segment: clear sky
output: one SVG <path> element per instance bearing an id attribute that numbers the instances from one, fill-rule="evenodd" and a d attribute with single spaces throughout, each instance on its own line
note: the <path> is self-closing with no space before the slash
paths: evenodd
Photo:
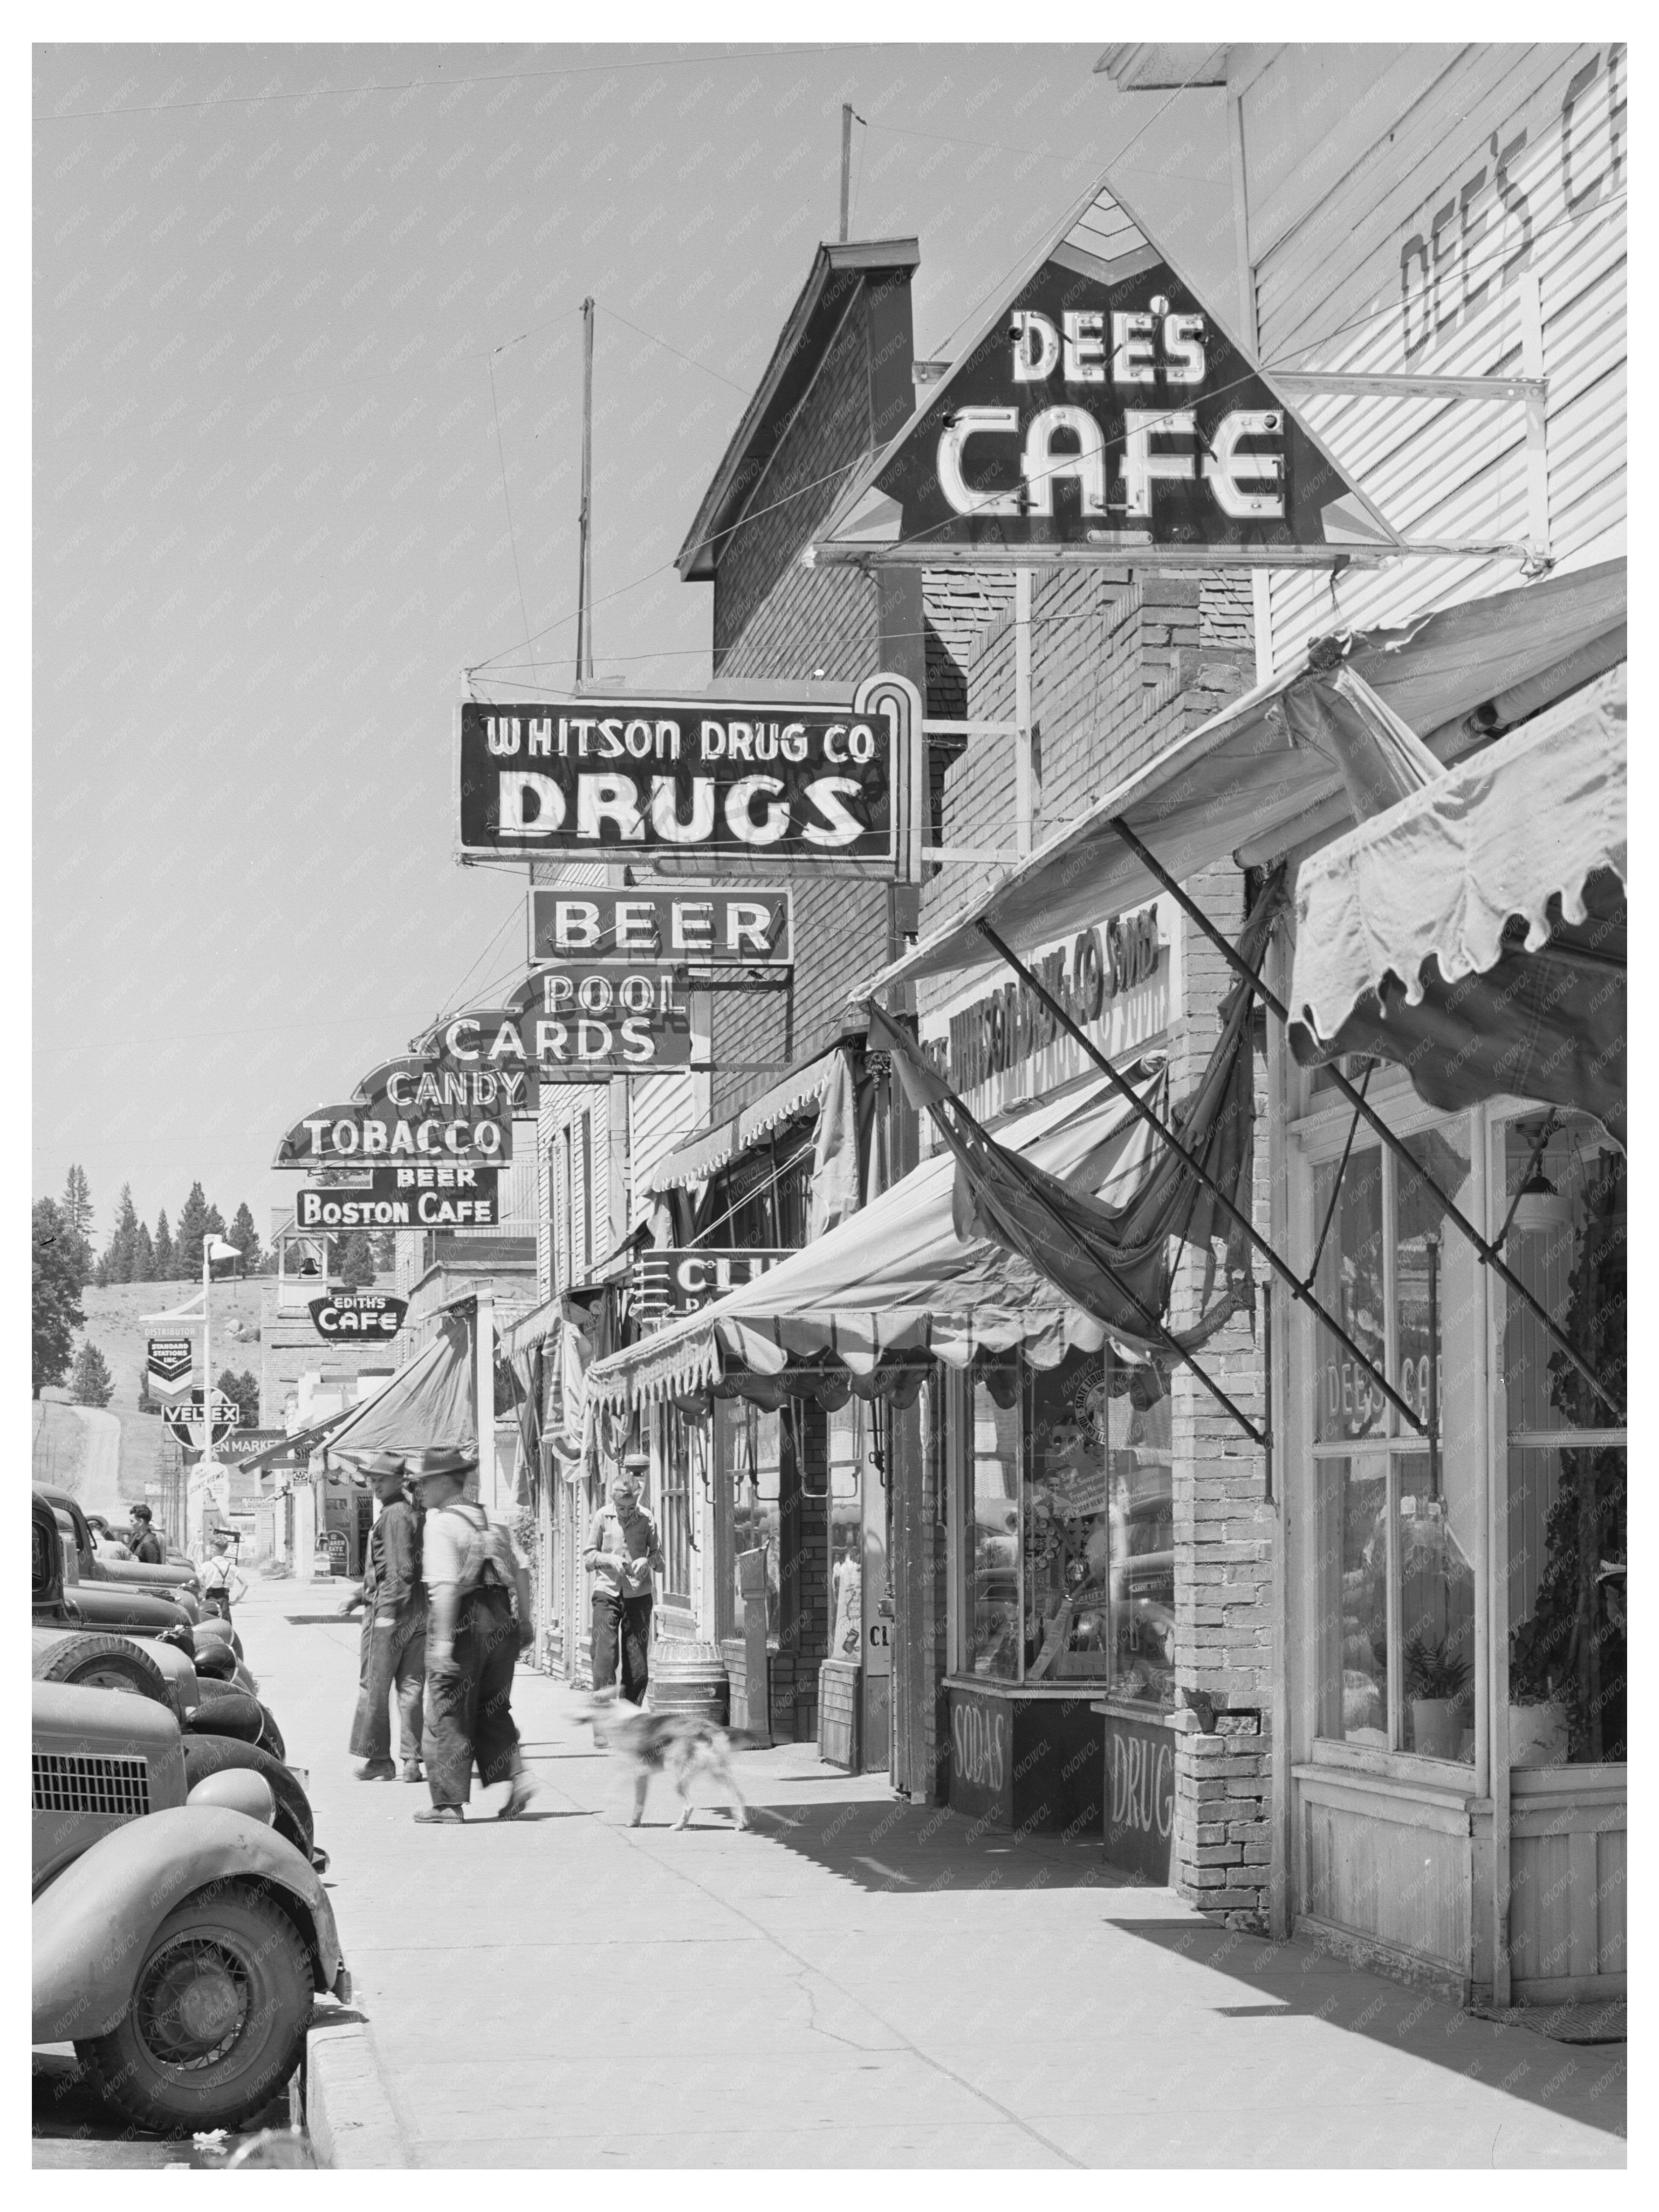
<path id="1" fill-rule="evenodd" d="M 124 1180 L 150 1224 L 199 1177 L 227 1216 L 246 1197 L 263 1233 L 295 1180 L 268 1170 L 281 1130 L 398 1049 L 441 1009 L 523 968 L 523 871 L 462 871 L 453 863 L 452 721 L 465 668 L 498 655 L 557 683 L 573 669 L 582 295 L 596 296 L 594 563 L 598 674 L 636 684 L 697 684 L 708 674 L 709 588 L 680 584 L 671 562 L 837 209 L 841 101 L 855 106 L 854 237 L 917 234 L 916 350 L 949 357 L 973 313 L 1126 146 L 1125 181 L 1177 174 L 1226 204 L 1218 96 L 1121 96 L 1091 70 L 1100 46 L 746 48 L 398 46 L 37 48 L 34 57 L 34 1192 L 57 1194 L 71 1160 L 87 1168 L 104 1242 Z"/>

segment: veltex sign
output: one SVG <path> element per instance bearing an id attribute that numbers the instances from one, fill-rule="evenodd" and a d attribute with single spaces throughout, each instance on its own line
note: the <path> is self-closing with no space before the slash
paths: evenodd
<path id="1" fill-rule="evenodd" d="M 1115 221 L 1110 260 L 1088 251 L 1081 238 L 1105 238 L 1087 220 L 1034 265 L 897 438 L 850 486 L 817 541 L 815 559 L 925 560 L 1062 549 L 1131 557 L 1152 549 L 1190 558 L 1290 560 L 1389 550 L 1395 537 L 1154 245 L 1103 195 Z"/>
<path id="2" fill-rule="evenodd" d="M 180 1441 L 200 1448 L 209 1415 L 204 1410 L 203 1395 L 198 1388 L 184 1400 L 164 1409 L 162 1418 L 167 1430 Z M 240 1404 L 216 1388 L 210 1398 L 211 1443 L 216 1445 L 243 1423 Z"/>
<path id="3" fill-rule="evenodd" d="M 318 1108 L 293 1124 L 278 1144 L 274 1166 L 299 1169 L 441 1161 L 495 1167 L 511 1158 L 512 1117 L 530 1107 L 524 1073 L 485 1067 L 435 1066 L 426 1059 L 411 1057 L 384 1064 L 364 1079 L 352 1101 Z"/>
<path id="4" fill-rule="evenodd" d="M 738 859 L 821 869 L 829 865 L 889 867 L 895 860 L 911 741 L 899 685 L 880 676 L 866 680 L 843 706 L 772 698 L 589 696 L 520 705 L 465 702 L 456 719 L 459 858 L 650 856 L 653 866 L 672 860 Z"/>
<path id="5" fill-rule="evenodd" d="M 384 1341 L 397 1335 L 407 1313 L 407 1301 L 389 1295 L 374 1292 L 340 1291 L 309 1302 L 308 1310 L 317 1335 L 331 1342 L 343 1340 Z"/>

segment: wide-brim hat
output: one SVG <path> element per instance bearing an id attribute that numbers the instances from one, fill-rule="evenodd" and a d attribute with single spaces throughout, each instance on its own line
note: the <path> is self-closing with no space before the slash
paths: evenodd
<path id="1" fill-rule="evenodd" d="M 404 1468 L 405 1480 L 412 1484 L 431 1478 L 469 1474 L 478 1466 L 477 1452 L 458 1448 L 439 1447 L 424 1449 L 404 1456 Z"/>
<path id="2" fill-rule="evenodd" d="M 648 1473 L 651 1466 L 650 1452 L 638 1448 L 625 1451 L 620 1462 L 623 1471 L 632 1473 Z"/>
<path id="3" fill-rule="evenodd" d="M 406 1463 L 404 1455 L 386 1451 L 376 1451 L 360 1455 L 343 1455 L 354 1478 L 362 1480 L 368 1480 L 385 1476 L 404 1477 Z"/>

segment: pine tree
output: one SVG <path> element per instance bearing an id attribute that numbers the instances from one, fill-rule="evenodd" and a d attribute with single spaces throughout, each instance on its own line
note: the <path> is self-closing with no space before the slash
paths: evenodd
<path id="1" fill-rule="evenodd" d="M 154 1262 L 154 1279 L 160 1281 L 170 1281 L 174 1278 L 177 1264 L 173 1239 L 168 1225 L 167 1215 L 164 1209 L 159 1214 L 153 1243 Z"/>
<path id="2" fill-rule="evenodd" d="M 83 1170 L 78 1165 L 70 1165 L 59 1208 L 64 1224 L 64 1238 L 66 1253 L 73 1257 L 82 1287 L 93 1279 L 97 1264 L 90 1239 L 95 1224 L 89 1186 Z"/>
<path id="3" fill-rule="evenodd" d="M 259 1383 L 251 1372 L 234 1373 L 227 1367 L 217 1378 L 216 1388 L 239 1405 L 241 1410 L 242 1425 L 250 1430 L 258 1425 Z"/>
<path id="4" fill-rule="evenodd" d="M 72 1259 L 64 1250 L 66 1224 L 55 1201 L 40 1199 L 32 1208 L 32 1392 L 37 1398 L 43 1387 L 60 1382 L 70 1363 L 73 1332 L 85 1324 L 80 1300 L 81 1284 Z"/>
<path id="5" fill-rule="evenodd" d="M 248 1275 L 259 1272 L 263 1263 L 257 1229 L 248 1204 L 245 1200 L 240 1204 L 227 1235 L 228 1242 L 236 1246 L 243 1255 L 243 1272 Z"/>
<path id="6" fill-rule="evenodd" d="M 209 1207 L 200 1182 L 194 1182 L 179 1218 L 174 1239 L 175 1267 L 183 1277 L 199 1279 L 202 1267 L 204 1236 L 210 1232 L 212 1214 L 216 1211 Z"/>
<path id="7" fill-rule="evenodd" d="M 118 1204 L 116 1224 L 106 1257 L 107 1267 L 107 1280 L 112 1283 L 123 1283 L 133 1279 L 132 1270 L 135 1247 L 139 1223 L 129 1184 L 123 1184 Z"/>
<path id="8" fill-rule="evenodd" d="M 373 1285 L 375 1276 L 375 1267 L 368 1232 L 356 1230 L 346 1235 L 343 1241 L 338 1268 L 338 1279 L 346 1289 L 353 1289 Z"/>
<path id="9" fill-rule="evenodd" d="M 392 1273 L 397 1265 L 395 1236 L 392 1230 L 374 1232 L 371 1237 L 371 1249 L 377 1273 Z"/>
<path id="10" fill-rule="evenodd" d="M 113 1382 L 107 1364 L 97 1346 L 88 1340 L 76 1359 L 71 1376 L 71 1391 L 76 1403 L 100 1407 L 106 1406 L 113 1391 Z"/>
<path id="11" fill-rule="evenodd" d="M 134 1242 L 131 1270 L 129 1279 L 134 1281 L 149 1281 L 154 1279 L 155 1275 L 154 1248 L 149 1230 L 141 1219 L 138 1224 Z"/>
<path id="12" fill-rule="evenodd" d="M 88 1179 L 82 1167 L 72 1164 L 68 1171 L 64 1195 L 60 1202 L 60 1210 L 66 1222 L 83 1237 L 90 1237 L 94 1224 L 94 1214 Z"/>

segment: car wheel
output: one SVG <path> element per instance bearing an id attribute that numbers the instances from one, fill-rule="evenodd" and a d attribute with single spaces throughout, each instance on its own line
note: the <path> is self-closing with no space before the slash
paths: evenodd
<path id="1" fill-rule="evenodd" d="M 245 1884 L 234 1883 L 183 1903 L 161 1923 L 137 1972 L 127 2014 L 109 2034 L 76 2043 L 76 2051 L 94 2087 L 113 2109 L 143 2126 L 169 2135 L 238 2125 L 264 2108 L 286 2083 L 299 2061 L 313 1996 L 309 1960 L 290 1920 L 269 1898 Z"/>
<path id="2" fill-rule="evenodd" d="M 49 1648 L 35 1659 L 32 1671 L 36 1679 L 64 1684 L 117 1690 L 147 1697 L 164 1705 L 172 1705 L 167 1680 L 153 1659 L 138 1645 L 114 1634 L 90 1633 L 72 1636 Z"/>

